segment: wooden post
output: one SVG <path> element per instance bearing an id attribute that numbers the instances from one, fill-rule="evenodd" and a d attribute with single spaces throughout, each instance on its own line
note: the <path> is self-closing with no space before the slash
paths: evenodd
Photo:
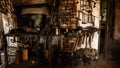
<path id="1" fill-rule="evenodd" d="M 52 52 L 51 54 L 52 41 L 52 36 L 48 36 L 48 47 L 49 59 L 49 68 L 52 68 L 52 61 L 51 63 L 52 59 L 52 54 L 51 56 Z"/>
<path id="2" fill-rule="evenodd" d="M 9 67 L 8 66 L 8 60 L 7 47 L 7 40 L 5 35 L 4 34 L 5 33 L 1 33 L 3 34 L 3 40 L 4 51 L 5 63 L 5 68 Z"/>
<path id="3" fill-rule="evenodd" d="M 3 24 L 2 17 L 2 13 L 0 11 L 0 30 L 4 29 L 3 28 Z"/>
<path id="4" fill-rule="evenodd" d="M 114 21 L 113 23 L 114 17 L 114 7 L 115 5 L 114 4 L 115 0 L 107 0 L 107 20 L 106 27 L 105 40 L 105 60 L 109 60 L 111 57 L 111 46 L 113 46 L 112 43 L 114 42 L 110 42 L 111 38 L 113 40 L 111 36 L 111 35 L 113 31 L 112 28 L 113 30 L 113 25 Z"/>
<path id="5" fill-rule="evenodd" d="M 8 64 L 8 60 L 7 49 L 7 40 L 5 35 L 4 34 L 3 26 L 2 13 L 0 11 L 0 31 L 2 38 L 3 43 L 2 41 L 3 44 L 1 45 L 5 48 L 3 49 L 4 51 L 5 63 L 5 68 L 7 68 Z"/>
<path id="6" fill-rule="evenodd" d="M 109 59 L 108 58 L 108 34 L 109 30 L 108 19 L 107 19 L 106 26 L 105 39 L 105 47 L 104 45 L 105 49 L 105 60 Z M 107 11 L 109 7 L 108 4 L 109 0 L 107 0 Z M 107 18 L 110 17 L 108 15 L 108 11 L 107 14 Z"/>

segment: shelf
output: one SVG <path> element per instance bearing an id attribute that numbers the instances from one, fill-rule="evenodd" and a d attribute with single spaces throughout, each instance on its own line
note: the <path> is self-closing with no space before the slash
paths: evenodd
<path id="1" fill-rule="evenodd" d="M 28 35 L 36 35 L 40 33 L 36 32 L 24 32 L 22 33 L 8 33 L 4 35 L 7 36 L 15 36 Z"/>

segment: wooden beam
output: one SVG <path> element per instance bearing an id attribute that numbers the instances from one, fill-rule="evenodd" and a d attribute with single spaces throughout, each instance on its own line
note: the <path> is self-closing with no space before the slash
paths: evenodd
<path id="1" fill-rule="evenodd" d="M 115 0 L 115 14 L 114 27 L 114 32 L 113 36 L 115 40 L 120 40 L 120 0 Z"/>
<path id="2" fill-rule="evenodd" d="M 114 41 L 112 36 L 113 34 L 113 30 L 114 16 L 114 10 L 115 6 L 114 2 L 116 1 L 113 0 L 107 0 L 107 21 L 106 26 L 105 39 L 105 59 L 108 60 L 112 57 L 111 54 L 111 46 L 113 46 L 113 41 Z"/>
<path id="3" fill-rule="evenodd" d="M 47 2 L 47 0 L 12 0 L 14 5 L 17 6 L 25 5 L 29 5 L 42 4 L 46 4 Z"/>
<path id="4" fill-rule="evenodd" d="M 3 30 L 3 24 L 2 17 L 2 13 L 0 11 L 0 30 Z"/>

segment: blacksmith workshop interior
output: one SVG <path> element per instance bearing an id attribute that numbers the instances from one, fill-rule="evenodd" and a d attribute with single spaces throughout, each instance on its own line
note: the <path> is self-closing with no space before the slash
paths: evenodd
<path id="1" fill-rule="evenodd" d="M 0 0 L 0 68 L 120 68 L 120 0 Z"/>

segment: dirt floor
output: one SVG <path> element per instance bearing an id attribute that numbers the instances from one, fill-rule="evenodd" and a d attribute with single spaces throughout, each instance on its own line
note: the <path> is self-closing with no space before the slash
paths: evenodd
<path id="1" fill-rule="evenodd" d="M 20 64 L 16 64 L 14 63 L 10 64 L 7 68 L 120 68 L 120 60 L 111 60 L 107 61 L 103 60 L 100 60 L 96 62 L 92 62 L 91 64 L 83 64 L 79 63 L 75 65 L 71 64 L 65 64 L 68 62 L 69 63 L 71 62 L 69 60 L 66 62 L 61 62 L 65 65 L 59 65 L 55 63 L 54 65 L 54 63 L 52 64 L 51 62 L 52 66 L 47 63 L 46 64 L 34 62 L 34 60 L 29 60 L 27 61 L 21 62 Z"/>

